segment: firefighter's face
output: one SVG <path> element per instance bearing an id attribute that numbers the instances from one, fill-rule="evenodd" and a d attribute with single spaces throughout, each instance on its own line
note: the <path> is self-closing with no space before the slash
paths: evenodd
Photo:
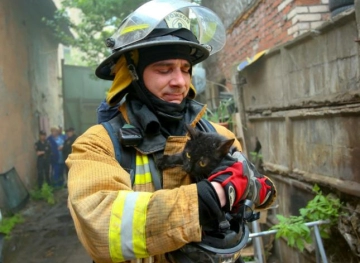
<path id="1" fill-rule="evenodd" d="M 191 82 L 191 75 L 190 73 L 191 67 L 190 63 L 186 60 L 180 59 L 171 59 L 156 62 L 147 66 L 144 71 L 143 75 L 144 83 L 148 90 L 153 94 L 160 99 L 168 102 L 180 104 L 187 95 L 189 91 Z"/>

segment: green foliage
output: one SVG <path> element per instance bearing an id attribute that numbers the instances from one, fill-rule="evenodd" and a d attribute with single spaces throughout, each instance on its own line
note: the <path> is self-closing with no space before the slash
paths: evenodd
<path id="1" fill-rule="evenodd" d="M 1 220 L 0 223 L 0 233 L 5 234 L 8 238 L 12 230 L 17 224 L 22 223 L 23 223 L 24 220 L 22 216 L 18 214 L 16 214 L 11 217 L 7 218 L 6 217 Z"/>
<path id="2" fill-rule="evenodd" d="M 337 222 L 339 215 L 339 211 L 341 207 L 341 203 L 339 199 L 334 197 L 330 195 L 324 196 L 319 188 L 316 184 L 313 188 L 313 190 L 317 195 L 312 200 L 308 202 L 306 208 L 300 209 L 300 214 L 305 218 L 311 221 L 322 220 L 330 220 L 333 224 Z"/>
<path id="3" fill-rule="evenodd" d="M 252 162 L 254 162 L 258 159 L 262 159 L 262 157 L 263 157 L 261 153 L 254 152 L 250 152 L 250 154 Z"/>
<path id="4" fill-rule="evenodd" d="M 234 102 L 233 98 L 231 98 L 227 100 L 222 100 L 219 102 L 219 106 L 213 111 L 208 110 L 205 116 L 206 119 L 213 122 L 218 123 L 232 123 L 232 115 L 233 111 L 232 109 L 234 106 Z"/>
<path id="5" fill-rule="evenodd" d="M 330 220 L 330 224 L 336 224 L 341 206 L 340 200 L 330 195 L 324 196 L 317 185 L 315 185 L 312 190 L 317 194 L 314 198 L 308 202 L 305 208 L 300 209 L 300 216 L 295 216 L 285 217 L 281 215 L 277 215 L 279 222 L 278 224 L 273 226 L 271 229 L 277 229 L 276 238 L 282 237 L 286 238 L 289 246 L 298 248 L 302 252 L 306 243 L 311 243 L 310 228 L 304 224 L 309 221 Z M 328 226 L 320 225 L 319 227 L 321 236 L 324 238 L 329 238 Z"/>
<path id="6" fill-rule="evenodd" d="M 288 245 L 292 247 L 296 247 L 300 250 L 303 251 L 305 243 L 311 243 L 310 229 L 303 223 L 305 223 L 302 217 L 292 216 L 288 218 L 281 215 L 277 215 L 279 222 L 278 224 L 272 227 L 272 229 L 278 229 L 278 232 L 276 234 L 276 238 L 283 237 L 287 238 Z"/>
<path id="7" fill-rule="evenodd" d="M 242 260 L 246 262 L 253 261 L 255 260 L 254 257 L 250 256 L 244 256 L 246 257 L 242 257 Z"/>
<path id="8" fill-rule="evenodd" d="M 44 200 L 49 204 L 51 205 L 55 204 L 54 194 L 53 193 L 54 189 L 50 186 L 48 184 L 44 183 L 41 189 L 34 190 L 30 192 L 30 195 L 33 200 Z"/>

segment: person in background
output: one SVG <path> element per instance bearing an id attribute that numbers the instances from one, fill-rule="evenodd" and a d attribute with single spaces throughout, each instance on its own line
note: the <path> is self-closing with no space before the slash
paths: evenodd
<path id="1" fill-rule="evenodd" d="M 35 149 L 37 156 L 37 175 L 38 188 L 40 189 L 45 181 L 49 186 L 50 184 L 50 167 L 51 147 L 50 142 L 46 140 L 46 132 L 44 131 L 40 131 L 39 134 L 39 139 L 35 144 Z"/>
<path id="2" fill-rule="evenodd" d="M 52 186 L 57 187 L 62 187 L 64 182 L 64 160 L 62 154 L 62 152 L 64 141 L 62 136 L 60 136 L 60 130 L 56 127 L 52 127 L 51 130 L 51 134 L 48 138 L 49 143 L 50 141 L 52 155 L 51 160 L 51 178 Z"/>
<path id="3" fill-rule="evenodd" d="M 62 126 L 58 126 L 59 131 L 59 135 L 63 140 L 64 142 L 66 138 L 66 131 L 63 131 L 63 130 Z"/>
<path id="4" fill-rule="evenodd" d="M 72 127 L 71 127 L 66 130 L 66 137 L 63 148 L 62 147 L 63 160 L 66 160 L 71 152 L 72 150 L 72 146 L 75 141 L 77 137 L 77 136 L 75 133 L 75 129 Z M 68 170 L 68 168 L 66 165 L 65 168 L 65 185 L 67 181 Z"/>

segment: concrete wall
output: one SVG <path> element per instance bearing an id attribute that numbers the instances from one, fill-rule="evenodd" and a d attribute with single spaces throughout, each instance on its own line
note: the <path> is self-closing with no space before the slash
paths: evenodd
<path id="1" fill-rule="evenodd" d="M 62 124 L 61 86 L 59 85 L 57 59 L 57 43 L 41 21 L 43 15 L 55 10 L 50 1 L 8 0 L 2 0 L 0 4 L 0 37 L 1 41 L 0 58 L 0 88 L 1 92 L 0 101 L 0 119 L 2 120 L 0 136 L 0 174 L 4 173 L 14 167 L 27 188 L 31 188 L 36 180 L 36 173 L 34 144 L 37 139 L 40 126 L 39 119 L 43 119 L 43 124 L 49 123 Z M 4 198 L 0 189 L 0 208 L 4 203 Z"/>
<path id="2" fill-rule="evenodd" d="M 357 200 L 360 196 L 360 134 L 360 85 L 359 43 L 355 41 L 359 34 L 355 12 L 350 11 L 319 27 L 316 32 L 304 34 L 276 48 L 271 49 L 269 53 L 240 72 L 233 68 L 233 73 L 239 85 L 235 90 L 237 103 L 243 118 L 244 131 L 248 149 L 254 150 L 256 136 L 262 144 L 262 152 L 265 171 L 273 178 L 279 191 L 278 202 L 279 206 L 275 213 L 286 215 L 297 215 L 299 208 L 304 207 L 311 196 L 311 188 L 316 183 L 340 195 Z M 282 241 L 277 249 L 283 262 L 313 262 L 301 254 L 297 255 Z"/>

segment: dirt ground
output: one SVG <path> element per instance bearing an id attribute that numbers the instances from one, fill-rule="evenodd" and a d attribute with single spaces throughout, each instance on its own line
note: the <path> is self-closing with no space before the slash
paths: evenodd
<path id="1" fill-rule="evenodd" d="M 91 263 L 92 261 L 77 238 L 74 226 L 67 207 L 67 189 L 62 189 L 55 192 L 56 204 L 50 205 L 43 201 L 37 201 L 29 200 L 25 207 L 19 212 L 23 217 L 25 221 L 14 228 L 10 239 L 5 240 L 3 252 L 3 263 L 21 263 L 25 262 L 30 263 Z"/>

